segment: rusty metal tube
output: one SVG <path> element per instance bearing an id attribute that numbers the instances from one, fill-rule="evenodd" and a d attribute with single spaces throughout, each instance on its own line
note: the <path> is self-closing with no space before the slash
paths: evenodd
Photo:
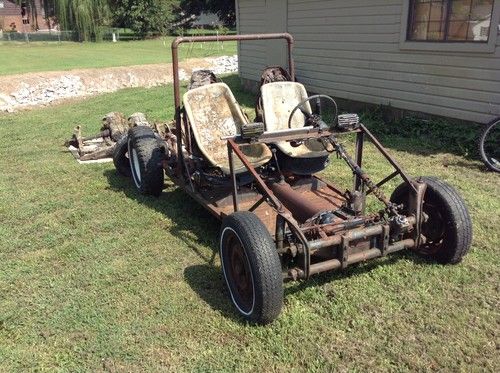
<path id="1" fill-rule="evenodd" d="M 376 258 L 382 256 L 382 251 L 377 248 L 373 248 L 368 250 L 353 254 L 348 256 L 347 264 L 348 265 Z M 311 265 L 310 270 L 310 275 L 330 270 L 338 269 L 341 267 L 341 263 L 337 258 L 329 260 Z M 408 239 L 400 241 L 388 246 L 387 253 L 391 253 L 405 249 L 414 247 L 415 243 L 414 239 Z"/>
<path id="2" fill-rule="evenodd" d="M 271 183 L 269 186 L 274 194 L 292 214 L 295 219 L 302 223 L 314 216 L 320 213 L 328 210 L 332 206 L 324 199 L 319 197 L 315 198 L 311 197 L 307 199 L 299 192 L 295 190 L 287 183 L 283 181 L 278 183 Z"/>
<path id="3" fill-rule="evenodd" d="M 292 80 L 294 80 L 295 74 L 292 56 L 293 47 L 294 43 L 294 39 L 292 35 L 288 33 L 271 33 L 267 34 L 255 34 L 233 35 L 211 36 L 179 37 L 174 39 L 171 45 L 172 54 L 173 74 L 174 95 L 175 107 L 176 109 L 180 108 L 180 90 L 178 64 L 178 47 L 181 43 L 204 42 L 231 41 L 260 40 L 285 39 L 287 41 L 288 49 L 288 61 L 290 73 Z"/>
<path id="4" fill-rule="evenodd" d="M 360 124 L 360 127 L 364 133 L 368 136 L 370 140 L 374 145 L 382 154 L 387 160 L 398 172 L 404 180 L 405 182 L 409 184 L 412 189 L 416 192 L 415 187 L 411 183 L 411 179 L 402 169 L 395 160 L 394 160 L 383 146 L 367 128 L 362 124 Z"/>
<path id="5" fill-rule="evenodd" d="M 350 242 L 352 240 L 366 239 L 369 237 L 380 235 L 383 233 L 383 225 L 375 225 L 370 227 L 355 229 L 349 231 L 345 234 Z M 312 253 L 322 248 L 339 245 L 342 239 L 342 234 L 337 234 L 327 238 L 310 241 L 309 243 Z M 415 218 L 412 216 L 407 217 L 410 226 L 415 224 Z"/>
<path id="6" fill-rule="evenodd" d="M 383 225 L 376 225 L 370 227 L 357 229 L 349 231 L 346 234 L 350 240 L 362 239 L 382 234 L 383 229 Z M 322 248 L 339 245 L 342 239 L 342 234 L 338 234 L 324 239 L 320 239 L 316 240 L 310 242 L 311 254 L 318 250 Z"/>

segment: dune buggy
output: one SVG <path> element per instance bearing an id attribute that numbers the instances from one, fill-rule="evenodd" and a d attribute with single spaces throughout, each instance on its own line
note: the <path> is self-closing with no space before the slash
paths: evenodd
<path id="1" fill-rule="evenodd" d="M 283 280 L 306 280 L 314 274 L 337 269 L 406 249 L 414 250 L 442 263 L 458 263 L 469 249 L 471 242 L 471 222 L 464 202 L 452 187 L 434 177 L 410 178 L 364 125 L 355 114 L 338 114 L 335 100 L 325 95 L 308 95 L 304 86 L 296 81 L 292 57 L 293 37 L 287 33 L 213 37 L 179 37 L 172 44 L 175 108 L 175 124 L 161 137 L 148 127 L 140 126 L 130 129 L 122 156 L 128 153 L 131 176 L 140 193 L 159 196 L 163 190 L 165 175 L 222 222 L 219 244 L 222 271 L 233 303 L 239 313 L 252 322 L 267 324 L 280 314 L 284 298 Z M 207 84 L 189 90 L 181 97 L 178 61 L 178 46 L 183 43 L 229 40 L 244 40 L 284 39 L 288 43 L 288 78 L 267 82 L 261 86 L 259 104 L 262 115 L 259 122 L 249 121 L 227 85 L 214 79 L 207 79 Z M 364 139 L 369 140 L 393 167 L 394 172 L 375 183 L 362 167 Z M 343 190 L 317 174 L 327 166 L 331 154 L 337 154 L 354 174 L 352 190 Z M 379 213 L 365 213 L 366 198 L 370 193 L 382 204 Z M 347 134 L 355 134 L 355 151 L 352 157 L 338 138 Z M 380 188 L 398 175 L 403 181 L 388 198 Z M 328 104 L 334 114 L 327 117 L 323 114 Z"/>

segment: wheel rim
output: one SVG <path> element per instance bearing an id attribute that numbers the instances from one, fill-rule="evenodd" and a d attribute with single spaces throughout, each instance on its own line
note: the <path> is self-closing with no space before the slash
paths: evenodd
<path id="1" fill-rule="evenodd" d="M 226 228 L 222 235 L 221 250 L 221 257 L 224 274 L 233 302 L 240 312 L 246 315 L 251 314 L 253 310 L 255 301 L 255 294 L 253 278 L 249 261 L 244 248 L 238 235 L 230 228 Z"/>
<path id="2" fill-rule="evenodd" d="M 435 203 L 428 203 L 424 202 L 423 210 L 427 217 L 426 221 L 422 225 L 422 233 L 426 238 L 426 242 L 419 251 L 421 251 L 426 254 L 433 255 L 437 253 L 442 247 L 445 240 L 446 230 L 446 217 L 442 215 L 443 208 Z"/>
<path id="3" fill-rule="evenodd" d="M 140 168 L 138 155 L 136 150 L 132 145 L 129 141 L 129 143 L 128 152 L 131 169 L 134 182 L 137 188 L 140 188 L 141 184 L 141 172 Z"/>

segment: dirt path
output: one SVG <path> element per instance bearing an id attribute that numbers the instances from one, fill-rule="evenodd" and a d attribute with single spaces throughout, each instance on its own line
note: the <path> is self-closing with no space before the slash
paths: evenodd
<path id="1" fill-rule="evenodd" d="M 134 87 L 150 87 L 172 83 L 172 63 L 166 64 L 157 64 L 91 69 L 80 69 L 65 71 L 30 73 L 5 76 L 0 76 L 0 111 L 14 112 L 18 109 L 46 105 L 66 99 L 115 91 L 120 89 Z M 180 76 L 182 80 L 189 79 L 193 70 L 202 69 L 212 69 L 217 73 L 232 72 L 238 69 L 235 57 L 224 57 L 193 59 L 180 62 Z"/>

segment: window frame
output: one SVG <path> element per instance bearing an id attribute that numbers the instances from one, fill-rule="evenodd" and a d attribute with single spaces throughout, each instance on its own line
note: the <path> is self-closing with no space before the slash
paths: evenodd
<path id="1" fill-rule="evenodd" d="M 497 39 L 500 32 L 499 24 L 500 12 L 500 0 L 494 0 L 488 40 L 488 42 L 454 41 L 427 41 L 429 40 L 415 41 L 407 40 L 408 32 L 410 9 L 411 0 L 403 0 L 403 4 L 401 18 L 400 47 L 401 50 L 441 51 L 456 52 L 471 52 L 494 53 L 495 51 Z"/>

